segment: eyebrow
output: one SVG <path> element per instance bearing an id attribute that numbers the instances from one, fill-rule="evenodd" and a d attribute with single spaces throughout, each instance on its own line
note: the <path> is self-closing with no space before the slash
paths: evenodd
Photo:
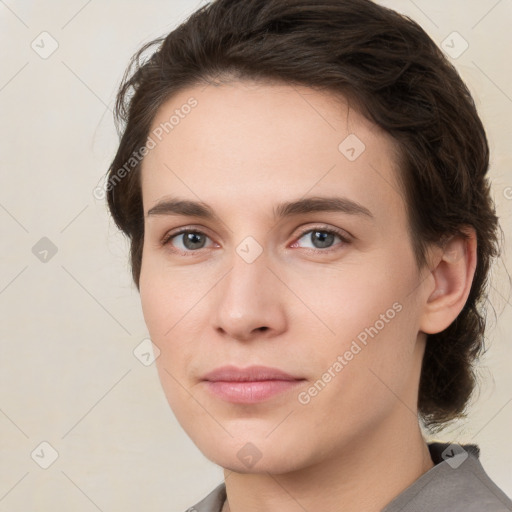
<path id="1" fill-rule="evenodd" d="M 309 197 L 293 201 L 281 203 L 273 208 L 274 219 L 306 214 L 317 212 L 339 212 L 351 215 L 366 217 L 370 219 L 375 219 L 370 210 L 359 203 L 345 197 Z M 219 221 L 220 219 L 208 205 L 202 202 L 180 199 L 164 199 L 148 210 L 147 216 L 160 215 L 179 215 L 203 218 L 206 220 L 215 220 Z"/>

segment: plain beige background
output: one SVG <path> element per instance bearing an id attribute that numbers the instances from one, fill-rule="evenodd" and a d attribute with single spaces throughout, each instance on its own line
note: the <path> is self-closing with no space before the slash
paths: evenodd
<path id="1" fill-rule="evenodd" d="M 117 139 L 111 112 L 116 89 L 131 55 L 145 42 L 168 32 L 203 2 L 180 0 L 112 1 L 86 0 L 56 1 L 0 0 L 1 65 L 0 70 L 0 167 L 1 177 L 0 200 L 0 511 L 182 511 L 201 499 L 222 480 L 222 471 L 199 452 L 177 423 L 164 398 L 154 365 L 145 366 L 133 352 L 147 336 L 137 292 L 131 281 L 128 264 L 128 246 L 107 215 L 106 205 L 92 194 L 114 155 Z M 506 235 L 511 233 L 512 197 L 511 154 L 512 76 L 510 67 L 512 0 L 388 0 L 380 2 L 416 19 L 439 45 L 451 51 L 451 59 L 471 89 L 488 133 L 492 154 L 491 172 L 497 209 Z M 503 257 L 492 272 L 488 351 L 482 362 L 480 393 L 470 411 L 469 419 L 446 430 L 438 439 L 480 444 L 484 468 L 500 487 L 512 497 L 512 448 L 510 438 L 512 419 L 512 303 L 507 268 L 512 269 L 509 236 Z"/>

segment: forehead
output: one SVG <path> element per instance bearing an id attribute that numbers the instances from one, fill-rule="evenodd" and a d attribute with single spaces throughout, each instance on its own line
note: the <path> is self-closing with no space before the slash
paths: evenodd
<path id="1" fill-rule="evenodd" d="M 403 199 L 397 179 L 397 146 L 392 137 L 357 112 L 343 97 L 293 85 L 275 85 L 245 81 L 214 85 L 190 87 L 181 91 L 162 105 L 154 119 L 149 134 L 155 144 L 145 157 L 142 166 L 142 186 L 145 213 L 163 196 L 175 195 L 205 202 L 215 207 L 224 207 L 226 197 L 233 206 L 238 205 L 244 209 L 267 207 L 284 200 L 311 195 L 341 194 L 363 204 L 370 204 L 382 215 L 392 211 L 404 211 Z"/>

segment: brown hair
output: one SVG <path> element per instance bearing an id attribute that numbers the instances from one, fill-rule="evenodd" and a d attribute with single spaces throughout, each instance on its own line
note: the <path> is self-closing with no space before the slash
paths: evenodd
<path id="1" fill-rule="evenodd" d="M 476 382 L 473 364 L 484 349 L 485 312 L 483 302 L 491 259 L 499 254 L 497 231 L 499 227 L 486 175 L 489 163 L 489 150 L 485 132 L 470 93 L 455 69 L 421 27 L 408 17 L 366 0 L 218 0 L 199 9 L 168 35 L 145 44 L 132 58 L 118 90 L 115 113 L 116 126 L 123 125 L 119 147 L 108 171 L 107 192 L 108 206 L 117 225 L 130 239 L 132 275 L 138 289 L 144 236 L 144 219 L 140 181 L 140 161 L 131 159 L 144 146 L 157 110 L 172 95 L 189 86 L 212 83 L 219 78 L 263 80 L 301 85 L 342 95 L 356 102 L 361 113 L 390 134 L 397 142 L 400 153 L 400 180 L 407 205 L 410 233 L 418 268 L 427 265 L 426 253 L 429 244 L 439 244 L 448 235 L 465 236 L 464 226 L 473 226 L 477 236 L 477 266 L 468 300 L 456 320 L 442 332 L 428 336 L 420 380 L 418 408 L 423 423 L 432 430 L 439 429 L 448 421 L 463 416 Z M 156 47 L 156 51 L 146 60 L 142 55 Z M 129 170 L 125 169 L 128 161 L 134 162 Z"/>

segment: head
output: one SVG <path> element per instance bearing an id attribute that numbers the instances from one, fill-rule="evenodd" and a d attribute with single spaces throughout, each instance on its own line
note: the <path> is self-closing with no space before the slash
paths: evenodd
<path id="1" fill-rule="evenodd" d="M 116 224 L 130 238 L 132 271 L 151 338 L 162 352 L 156 363 L 169 403 L 186 432 L 205 454 L 223 466 L 238 467 L 234 456 L 249 440 L 264 454 L 276 454 L 264 468 L 284 471 L 283 454 L 290 470 L 390 424 L 390 420 L 417 410 L 424 425 L 434 430 L 463 415 L 475 386 L 474 362 L 484 347 L 486 281 L 492 258 L 498 256 L 498 226 L 487 177 L 489 153 L 485 132 L 467 87 L 433 41 L 413 20 L 367 0 L 289 1 L 219 0 L 200 9 L 170 34 L 144 46 L 132 59 L 117 96 L 116 113 L 123 126 L 119 148 L 108 172 L 107 201 Z M 227 363 L 243 367 L 255 364 L 281 368 L 299 379 L 295 388 L 253 405 L 226 402 L 207 391 L 204 374 Z M 142 58 L 153 46 L 157 50 L 147 59 Z"/>

